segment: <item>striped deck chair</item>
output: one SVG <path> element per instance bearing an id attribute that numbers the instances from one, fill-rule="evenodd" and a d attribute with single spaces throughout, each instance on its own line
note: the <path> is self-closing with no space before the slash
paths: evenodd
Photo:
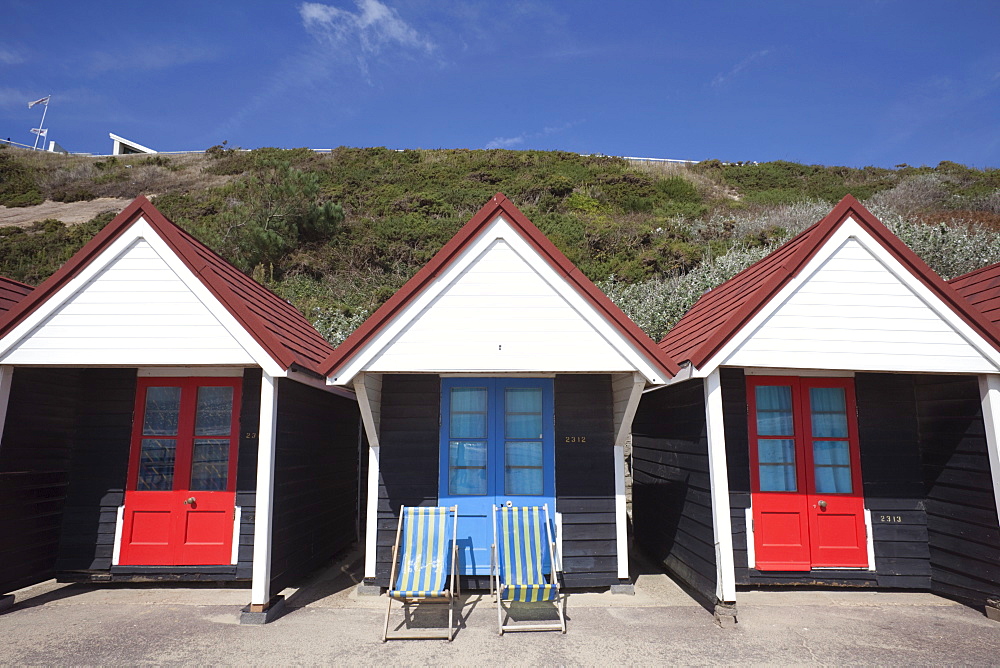
<path id="1" fill-rule="evenodd" d="M 410 507 L 402 506 L 395 544 L 393 550 L 388 606 L 382 640 L 410 638 L 446 638 L 451 641 L 455 632 L 454 615 L 455 602 L 460 592 L 456 573 L 457 555 L 457 507 Z M 447 629 L 427 628 L 408 628 L 411 619 L 410 604 L 423 602 L 444 603 L 449 605 Z M 402 602 L 404 613 L 403 630 L 389 634 L 389 622 L 393 599 Z"/>
<path id="2" fill-rule="evenodd" d="M 565 634 L 565 594 L 561 593 L 557 573 L 560 568 L 550 526 L 548 504 L 538 507 L 519 507 L 493 506 L 494 537 L 492 565 L 493 575 L 492 582 L 497 608 L 499 634 L 509 631 L 560 630 Z M 515 624 L 505 623 L 504 603 L 554 603 L 559 617 L 559 622 L 523 623 Z"/>

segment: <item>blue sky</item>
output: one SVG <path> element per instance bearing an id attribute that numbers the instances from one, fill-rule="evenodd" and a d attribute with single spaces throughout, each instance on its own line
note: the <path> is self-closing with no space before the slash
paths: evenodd
<path id="1" fill-rule="evenodd" d="M 1000 167 L 1000 2 L 903 0 L 763 2 L 620 1 L 336 0 L 297 2 L 238 0 L 140 2 L 0 0 L 4 25 L 0 39 L 0 135 L 30 144 L 42 107 L 27 108 L 28 101 L 52 94 L 46 122 L 52 138 L 71 151 L 110 152 L 109 131 L 162 151 L 203 149 L 227 139 L 230 145 L 329 148 L 342 145 L 405 148 L 536 149 L 684 159 L 784 160 L 831 165 L 934 165 L 945 159 L 978 167 Z"/>

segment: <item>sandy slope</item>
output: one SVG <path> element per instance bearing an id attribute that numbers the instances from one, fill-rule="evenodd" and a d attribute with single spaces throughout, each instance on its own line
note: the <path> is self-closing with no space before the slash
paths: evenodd
<path id="1" fill-rule="evenodd" d="M 68 224 L 76 224 L 88 221 L 100 213 L 111 210 L 119 212 L 133 200 L 120 198 L 98 198 L 93 200 L 63 203 L 48 200 L 41 204 L 33 206 L 8 208 L 0 205 L 0 226 L 26 226 L 32 223 L 48 219 L 56 219 Z"/>

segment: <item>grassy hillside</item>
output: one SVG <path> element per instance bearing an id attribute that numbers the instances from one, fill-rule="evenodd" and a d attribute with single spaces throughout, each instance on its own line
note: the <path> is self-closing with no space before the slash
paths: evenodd
<path id="1" fill-rule="evenodd" d="M 688 166 L 659 163 L 632 163 L 618 158 L 554 152 L 486 150 L 400 151 L 342 148 L 320 155 L 305 149 L 240 151 L 218 146 L 201 155 L 92 158 L 0 149 L 0 205 L 28 207 L 46 200 L 68 201 L 147 194 L 164 214 L 301 309 L 333 343 L 340 341 L 423 265 L 495 192 L 503 192 L 654 338 L 658 338 L 706 290 L 728 278 L 822 216 L 846 193 L 853 193 L 942 274 L 950 277 L 1000 260 L 1000 170 L 976 170 L 952 163 L 893 169 L 810 166 L 792 163 L 732 164 L 710 161 Z M 37 221 L 28 227 L 0 227 L 0 274 L 31 283 L 41 282 L 111 218 L 108 213 L 83 224 L 69 227 L 56 220 Z"/>

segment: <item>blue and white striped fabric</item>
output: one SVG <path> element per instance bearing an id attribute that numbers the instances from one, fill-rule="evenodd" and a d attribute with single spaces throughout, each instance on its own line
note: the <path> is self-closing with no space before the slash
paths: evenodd
<path id="1" fill-rule="evenodd" d="M 545 520 L 545 508 L 537 507 L 501 507 L 499 533 L 499 569 L 502 601 L 537 602 L 556 600 L 558 593 L 556 585 L 549 583 L 546 572 L 552 561 L 546 528 L 543 524 Z"/>
<path id="2" fill-rule="evenodd" d="M 388 593 L 393 598 L 429 598 L 442 597 L 447 594 L 446 578 L 450 570 L 451 551 L 449 547 L 450 540 L 446 529 L 450 509 L 446 507 L 406 507 L 403 511 L 403 523 L 400 550 L 400 568 L 395 588 Z"/>

